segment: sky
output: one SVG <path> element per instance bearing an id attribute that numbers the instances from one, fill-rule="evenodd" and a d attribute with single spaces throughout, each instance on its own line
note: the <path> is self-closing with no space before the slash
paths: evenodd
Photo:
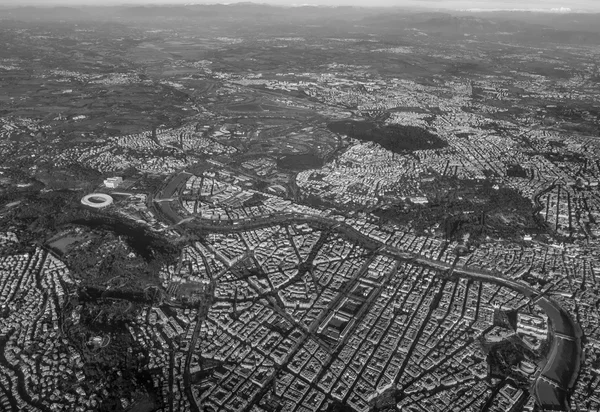
<path id="1" fill-rule="evenodd" d="M 256 2 L 289 6 L 307 4 L 328 6 L 343 5 L 364 6 L 371 7 L 375 6 L 398 7 L 420 7 L 434 9 L 440 8 L 481 10 L 500 9 L 524 9 L 546 11 L 593 11 L 600 12 L 600 0 L 475 0 L 252 0 Z M 102 5 L 125 4 L 152 4 L 217 3 L 234 3 L 241 0 L 0 0 L 0 5 L 17 5 L 32 4 L 49 5 L 53 4 L 74 5 Z"/>

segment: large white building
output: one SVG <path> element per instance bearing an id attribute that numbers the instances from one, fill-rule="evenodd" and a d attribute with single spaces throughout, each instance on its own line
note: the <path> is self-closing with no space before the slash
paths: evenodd
<path id="1" fill-rule="evenodd" d="M 548 331 L 548 323 L 547 316 L 544 314 L 540 316 L 533 316 L 525 314 L 519 313 L 517 319 L 517 332 L 525 335 L 529 335 L 542 340 L 547 339 Z"/>
<path id="2" fill-rule="evenodd" d="M 123 178 L 121 177 L 112 177 L 104 180 L 105 187 L 110 188 L 116 188 L 123 182 Z"/>

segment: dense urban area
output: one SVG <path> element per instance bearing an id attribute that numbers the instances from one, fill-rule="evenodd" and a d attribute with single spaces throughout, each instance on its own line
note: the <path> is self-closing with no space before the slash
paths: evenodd
<path id="1" fill-rule="evenodd" d="M 450 12 L 344 7 L 279 7 L 244 3 L 227 5 L 0 8 L 0 411 L 411 411 L 586 411 L 600 411 L 600 16 L 592 14 L 509 12 Z"/>

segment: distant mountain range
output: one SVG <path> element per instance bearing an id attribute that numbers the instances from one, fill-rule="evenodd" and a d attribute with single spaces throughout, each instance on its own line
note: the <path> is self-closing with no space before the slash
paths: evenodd
<path id="1" fill-rule="evenodd" d="M 520 41 L 547 41 L 563 43 L 600 44 L 600 14 L 562 13 L 554 14 L 516 11 L 474 12 L 463 11 L 450 13 L 378 8 L 303 6 L 291 8 L 246 2 L 231 4 L 116 6 L 96 7 L 43 7 L 27 6 L 0 9 L 0 19 L 9 20 L 40 21 L 72 20 L 77 21 L 93 20 L 128 21 L 152 21 L 157 19 L 178 20 L 193 22 L 242 22 L 252 27 L 268 22 L 299 25 L 339 25 L 348 29 L 355 27 L 360 31 L 374 32 L 383 31 L 387 33 L 413 28 L 423 32 L 450 36 L 481 35 L 499 33 L 509 33 Z"/>

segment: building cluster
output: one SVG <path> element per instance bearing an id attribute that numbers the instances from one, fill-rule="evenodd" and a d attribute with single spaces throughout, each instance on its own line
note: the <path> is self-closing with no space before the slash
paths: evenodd
<path id="1" fill-rule="evenodd" d="M 0 232 L 0 248 L 18 242 L 18 238 L 16 234 L 12 232 Z"/>
<path id="2" fill-rule="evenodd" d="M 205 244 L 198 244 L 183 255 L 179 272 L 164 278 L 164 282 L 177 282 L 181 290 L 187 282 L 206 284 L 207 270 L 201 262 L 215 260 L 221 264 L 209 270 L 217 284 L 213 304 L 201 326 L 197 344 L 198 361 L 204 377 L 192 388 L 198 393 L 196 400 L 206 408 L 238 410 L 253 403 L 274 405 L 286 410 L 294 410 L 300 405 L 311 410 L 321 410 L 334 402 L 344 401 L 355 410 L 369 411 L 369 403 L 390 389 L 403 391 L 401 406 L 407 410 L 423 404 L 436 411 L 456 405 L 463 409 L 484 402 L 493 393 L 496 410 L 522 402 L 526 393 L 508 382 L 495 393 L 490 385 L 488 363 L 479 338 L 494 341 L 494 314 L 497 310 L 519 311 L 518 327 L 502 333 L 528 342 L 546 339 L 547 323 L 528 299 L 511 289 L 493 284 L 467 281 L 444 281 L 428 269 L 379 255 L 372 259 L 362 247 L 340 237 L 315 230 L 303 224 L 208 236 Z M 534 379 L 530 362 L 514 367 L 513 373 L 525 379 Z M 471 389 L 464 392 L 459 384 L 469 385 Z M 274 293 L 280 303 L 272 303 Z M 273 385 L 273 392 L 263 390 Z M 184 347 L 187 338 L 178 343 Z"/>
<path id="3" fill-rule="evenodd" d="M 305 171 L 298 174 L 295 180 L 299 187 L 308 192 L 342 205 L 346 204 L 356 206 L 372 206 L 383 203 L 385 199 L 410 198 L 419 197 L 423 195 L 419 188 L 419 178 L 424 172 L 423 168 L 413 157 L 395 154 L 374 143 L 361 143 L 353 146 L 332 162 L 319 169 Z"/>
<path id="4" fill-rule="evenodd" d="M 58 69 L 56 70 L 51 70 L 46 74 L 41 75 L 44 77 L 56 77 L 55 81 L 67 83 L 73 81 L 85 82 L 89 81 L 92 77 L 92 75 L 75 71 Z"/>
<path id="5" fill-rule="evenodd" d="M 42 132 L 50 128 L 46 125 L 41 125 L 39 120 L 23 117 L 10 118 L 6 117 L 0 117 L 0 139 L 7 140 L 18 136 L 37 137 Z"/>
<path id="6" fill-rule="evenodd" d="M 130 84 L 137 83 L 141 83 L 152 84 L 151 80 L 142 81 L 136 72 L 132 72 L 130 73 L 112 73 L 109 75 L 97 75 L 90 77 L 89 82 L 93 84 L 98 84 L 106 86 L 117 86 Z"/>
<path id="7" fill-rule="evenodd" d="M 152 385 L 155 389 L 160 402 L 176 410 L 189 410 L 190 406 L 186 393 L 184 378 L 187 354 L 194 331 L 197 309 L 189 308 L 184 309 L 176 308 L 171 308 L 168 315 L 160 307 L 146 307 L 139 313 L 135 322 L 130 323 L 127 327 L 132 339 L 138 343 L 144 348 L 148 358 L 148 368 L 154 371 L 151 375 Z M 123 403 L 124 409 L 131 406 L 127 403 Z"/>
<path id="8" fill-rule="evenodd" d="M 291 202 L 274 195 L 258 192 L 252 189 L 242 188 L 249 182 L 248 178 L 232 174 L 225 170 L 215 172 L 207 171 L 198 176 L 194 175 L 188 179 L 182 192 L 182 199 L 181 203 L 187 214 L 204 219 L 222 221 L 252 219 L 266 217 L 272 214 L 286 210 L 290 208 Z M 258 201 L 252 201 L 257 198 L 261 199 Z"/>
<path id="9" fill-rule="evenodd" d="M 58 411 L 84 411 L 92 409 L 93 405 L 89 395 L 90 388 L 86 388 L 82 357 L 61 331 L 62 322 L 61 318 L 68 292 L 75 285 L 75 281 L 63 263 L 54 256 L 40 248 L 36 248 L 32 253 L 11 255 L 3 255 L 0 259 L 0 336 L 4 342 L 2 346 L 2 358 L 6 360 L 0 364 L 0 379 L 2 390 L 0 394 L 0 403 L 9 409 L 28 410 L 38 406 Z M 4 239 L 15 240 L 14 235 L 3 234 Z"/>
<path id="10" fill-rule="evenodd" d="M 19 70 L 22 68 L 14 64 L 18 62 L 16 61 L 11 61 L 11 59 L 1 59 L 0 62 L 0 70 L 9 71 L 14 71 Z"/>
<path id="11" fill-rule="evenodd" d="M 210 155 L 235 153 L 236 149 L 225 145 L 203 136 L 202 132 L 195 132 L 195 125 L 189 125 L 176 129 L 158 129 L 151 131 L 114 137 L 95 144 L 76 145 L 59 151 L 49 151 L 41 156 L 51 158 L 56 167 L 66 167 L 75 163 L 105 173 L 113 173 L 125 170 L 129 168 L 135 168 L 141 172 L 167 174 L 184 168 L 194 163 L 197 159 L 196 155 L 205 154 Z"/>

